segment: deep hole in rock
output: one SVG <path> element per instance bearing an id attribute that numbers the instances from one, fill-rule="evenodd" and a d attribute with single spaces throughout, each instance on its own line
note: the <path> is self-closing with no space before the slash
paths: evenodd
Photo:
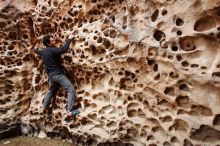
<path id="1" fill-rule="evenodd" d="M 179 89 L 183 91 L 189 91 L 190 90 L 188 86 L 185 84 L 180 84 Z"/>
<path id="2" fill-rule="evenodd" d="M 178 46 L 173 45 L 171 48 L 172 51 L 178 51 Z"/>
<path id="3" fill-rule="evenodd" d="M 214 119 L 213 121 L 213 125 L 220 125 L 220 114 L 217 114 Z"/>
<path id="4" fill-rule="evenodd" d="M 187 131 L 187 130 L 189 126 L 187 122 L 181 119 L 175 119 L 175 120 L 172 126 L 169 127 L 169 131 L 173 130 L 180 131 Z"/>
<path id="5" fill-rule="evenodd" d="M 177 26 L 181 26 L 185 23 L 184 22 L 181 18 L 177 18 L 176 20 L 176 24 Z"/>
<path id="6" fill-rule="evenodd" d="M 128 27 L 125 25 L 121 28 L 126 29 Z"/>
<path id="7" fill-rule="evenodd" d="M 152 22 L 154 22 L 158 19 L 159 11 L 157 8 L 153 13 L 151 17 Z"/>
<path id="8" fill-rule="evenodd" d="M 152 65 L 155 63 L 155 60 L 152 60 L 150 59 L 146 61 L 149 63 L 147 64 L 151 66 Z"/>
<path id="9" fill-rule="evenodd" d="M 14 46 L 13 45 L 9 45 L 8 48 L 8 50 L 13 50 L 14 48 Z"/>
<path id="10" fill-rule="evenodd" d="M 190 106 L 189 99 L 189 98 L 190 97 L 186 96 L 179 95 L 178 97 L 177 95 L 176 101 L 177 105 L 181 107 L 186 108 Z"/>
<path id="11" fill-rule="evenodd" d="M 167 141 L 166 140 L 163 144 L 163 146 L 171 146 L 171 143 Z"/>
<path id="12" fill-rule="evenodd" d="M 173 79 L 177 79 L 179 76 L 177 73 L 171 72 L 170 71 L 169 76 Z"/>
<path id="13" fill-rule="evenodd" d="M 207 125 L 201 125 L 199 129 L 195 129 L 191 130 L 190 137 L 190 138 L 202 141 L 210 141 L 210 142 L 214 140 L 214 141 L 219 140 L 220 140 L 220 131 L 217 130 Z"/>
<path id="14" fill-rule="evenodd" d="M 168 59 L 173 60 L 174 57 L 172 55 L 168 55 L 167 57 Z"/>
<path id="15" fill-rule="evenodd" d="M 185 51 L 191 51 L 196 49 L 196 44 L 195 46 L 194 38 L 189 36 L 185 36 L 187 37 L 181 37 L 179 40 L 180 48 Z"/>
<path id="16" fill-rule="evenodd" d="M 154 39 L 158 41 L 161 41 L 164 37 L 165 39 L 165 34 L 161 31 L 160 30 L 156 30 L 153 35 Z"/>
<path id="17" fill-rule="evenodd" d="M 110 31 L 110 36 L 111 38 L 115 38 L 117 35 L 117 31 L 113 30 Z"/>
<path id="18" fill-rule="evenodd" d="M 220 38 L 220 33 L 217 33 L 216 36 L 219 40 Z"/>
<path id="19" fill-rule="evenodd" d="M 184 61 L 180 64 L 184 67 L 188 67 L 189 65 L 190 64 L 186 61 Z"/>
<path id="20" fill-rule="evenodd" d="M 97 40 L 98 37 L 97 36 L 93 36 L 93 39 L 96 40 Z"/>
<path id="21" fill-rule="evenodd" d="M 0 100 L 0 104 L 2 105 L 6 104 L 6 101 L 4 100 Z"/>
<path id="22" fill-rule="evenodd" d="M 38 75 L 35 79 L 35 83 L 38 84 L 39 84 L 40 80 L 41 80 L 41 76 Z"/>
<path id="23" fill-rule="evenodd" d="M 161 127 L 157 126 L 155 127 L 153 127 L 152 130 L 154 132 L 159 132 L 161 129 Z"/>
<path id="24" fill-rule="evenodd" d="M 9 32 L 9 33 L 8 37 L 12 40 L 16 40 L 17 38 L 17 33 L 15 32 Z"/>
<path id="25" fill-rule="evenodd" d="M 154 136 L 153 135 L 150 135 L 147 137 L 147 141 L 153 140 L 154 138 Z"/>
<path id="26" fill-rule="evenodd" d="M 177 60 L 178 61 L 182 61 L 183 59 L 184 58 L 180 55 L 178 55 L 176 56 Z"/>
<path id="27" fill-rule="evenodd" d="M 173 87 L 166 87 L 164 91 L 164 95 L 165 94 L 172 96 L 175 95 L 175 91 Z"/>
<path id="28" fill-rule="evenodd" d="M 158 70 L 158 64 L 154 64 L 153 69 L 156 73 Z"/>
<path id="29" fill-rule="evenodd" d="M 104 40 L 103 38 L 104 42 L 103 40 L 103 45 L 107 48 L 108 48 L 112 45 L 111 44 L 109 40 L 105 38 Z"/>
<path id="30" fill-rule="evenodd" d="M 190 67 L 194 68 L 198 68 L 200 66 L 197 64 L 191 64 Z"/>
<path id="31" fill-rule="evenodd" d="M 217 15 L 215 16 L 220 17 L 220 6 L 219 6 L 213 9 L 215 10 L 213 10 L 214 12 L 213 11 L 214 15 Z"/>
<path id="32" fill-rule="evenodd" d="M 102 37 L 99 37 L 97 41 L 97 43 L 102 43 L 102 39 L 103 41 Z"/>
<path id="33" fill-rule="evenodd" d="M 193 146 L 193 145 L 188 139 L 184 139 L 184 146 Z"/>
<path id="34" fill-rule="evenodd" d="M 158 73 L 154 76 L 154 80 L 160 80 L 160 73 Z"/>
<path id="35" fill-rule="evenodd" d="M 161 117 L 160 116 L 160 120 L 163 122 L 171 122 L 172 121 L 172 117 L 168 115 L 169 116 Z"/>
<path id="36" fill-rule="evenodd" d="M 68 62 L 69 63 L 73 62 L 72 61 L 72 57 L 70 56 L 65 55 L 64 58 L 64 60 Z"/>
<path id="37" fill-rule="evenodd" d="M 220 72 L 213 72 L 212 75 L 212 77 L 220 77 Z"/>
<path id="38" fill-rule="evenodd" d="M 201 18 L 195 22 L 194 29 L 196 31 L 200 31 L 198 32 L 202 31 L 206 31 L 210 29 L 215 27 L 216 26 L 216 22 L 215 21 L 212 17 L 208 16 L 206 16 Z"/>
<path id="39" fill-rule="evenodd" d="M 179 142 L 178 138 L 174 136 L 175 137 L 172 137 L 170 141 L 173 143 Z"/>
<path id="40" fill-rule="evenodd" d="M 190 115 L 200 116 L 198 115 L 207 116 L 212 116 L 213 114 L 212 110 L 210 108 L 202 106 L 203 105 L 192 105 L 190 113 Z"/>
<path id="41" fill-rule="evenodd" d="M 176 32 L 178 36 L 181 36 L 182 35 L 182 31 L 179 30 Z"/>
<path id="42" fill-rule="evenodd" d="M 164 16 L 167 15 L 167 10 L 163 9 L 165 10 L 162 10 L 162 13 L 160 13 Z"/>
<path id="43" fill-rule="evenodd" d="M 204 66 L 199 67 L 204 70 L 207 69 L 207 68 L 208 67 Z"/>

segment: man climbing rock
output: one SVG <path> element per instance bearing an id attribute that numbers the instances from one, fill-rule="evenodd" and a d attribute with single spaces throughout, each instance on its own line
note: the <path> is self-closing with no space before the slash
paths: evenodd
<path id="1" fill-rule="evenodd" d="M 49 80 L 49 89 L 43 100 L 43 111 L 47 110 L 51 102 L 51 98 L 56 95 L 56 93 L 59 89 L 60 85 L 61 87 L 62 85 L 67 93 L 67 103 L 68 109 L 67 116 L 74 116 L 80 113 L 80 111 L 78 110 L 73 110 L 73 108 L 75 97 L 75 91 L 70 81 L 64 74 L 64 73 L 61 60 L 61 54 L 62 54 L 68 51 L 70 45 L 73 40 L 73 35 L 69 35 L 69 36 L 64 46 L 59 48 L 60 47 L 56 47 L 56 38 L 51 35 L 47 35 L 43 37 L 43 44 L 47 47 L 42 50 L 36 49 L 34 49 L 34 52 L 41 56 L 45 65 L 46 70 Z"/>

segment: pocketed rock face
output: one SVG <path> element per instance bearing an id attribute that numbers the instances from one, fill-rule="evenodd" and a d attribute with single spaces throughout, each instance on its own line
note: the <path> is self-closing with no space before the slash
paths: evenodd
<path id="1" fill-rule="evenodd" d="M 218 145 L 220 141 L 220 55 L 219 41 L 220 37 L 220 2 L 216 0 L 203 1 L 199 0 L 184 1 L 180 0 L 138 0 L 134 1 L 128 0 L 67 0 L 21 1 L 17 2 L 6 0 L 0 2 L 0 37 L 0 76 L 1 80 L 0 87 L 0 116 L 0 134 L 11 129 L 18 123 L 22 122 L 22 128 L 26 134 L 32 133 L 36 136 L 41 137 L 45 134 L 49 137 L 59 136 L 84 145 L 105 145 L 110 144 L 114 145 L 155 146 L 184 145 L 188 146 L 195 145 Z M 82 109 L 80 115 L 75 119 L 70 120 L 66 118 L 66 95 L 63 89 L 58 92 L 48 115 L 41 114 L 40 107 L 44 96 L 48 89 L 48 82 L 42 61 L 33 51 L 33 47 L 43 47 L 40 40 L 44 34 L 50 33 L 58 37 L 58 42 L 61 46 L 66 39 L 68 31 L 74 33 L 77 37 L 76 42 L 71 45 L 71 49 L 63 56 L 65 68 L 77 92 L 76 106 Z"/>

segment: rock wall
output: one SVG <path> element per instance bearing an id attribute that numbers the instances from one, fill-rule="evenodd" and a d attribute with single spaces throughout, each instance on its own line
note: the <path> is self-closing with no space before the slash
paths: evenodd
<path id="1" fill-rule="evenodd" d="M 179 0 L 44 0 L 40 1 L 34 0 L 1 0 L 0 7 L 0 96 L 0 135 L 12 129 L 22 122 L 22 132 L 40 137 L 46 136 L 50 137 L 59 136 L 84 145 L 113 145 L 156 146 L 183 145 L 187 146 L 198 145 L 218 145 L 220 141 L 220 51 L 219 43 L 220 37 L 220 0 L 189 0 L 185 1 Z M 63 55 L 64 64 L 68 76 L 71 80 L 77 92 L 76 106 L 82 109 L 81 113 L 76 119 L 69 119 L 65 118 L 66 108 L 66 96 L 63 88 L 59 91 L 50 108 L 50 115 L 45 115 L 40 112 L 40 106 L 48 88 L 48 82 L 42 60 L 33 51 L 34 47 L 42 48 L 41 37 L 49 32 L 58 38 L 58 45 L 62 46 L 69 32 L 76 34 L 77 38 L 76 42 L 71 45 L 69 52 Z"/>

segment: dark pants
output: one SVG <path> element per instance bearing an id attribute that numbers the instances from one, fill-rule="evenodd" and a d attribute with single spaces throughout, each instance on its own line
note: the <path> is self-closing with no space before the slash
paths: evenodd
<path id="1" fill-rule="evenodd" d="M 51 98 L 57 94 L 55 93 L 59 90 L 60 86 L 60 85 L 64 87 L 64 88 L 67 93 L 67 96 L 68 100 L 67 98 L 68 111 L 72 111 L 73 110 L 73 106 L 75 98 L 75 91 L 72 85 L 72 84 L 67 77 L 63 74 L 59 75 L 54 75 L 50 77 L 49 78 L 49 90 L 44 98 L 43 104 L 44 108 L 50 107 L 49 106 L 51 102 Z"/>

